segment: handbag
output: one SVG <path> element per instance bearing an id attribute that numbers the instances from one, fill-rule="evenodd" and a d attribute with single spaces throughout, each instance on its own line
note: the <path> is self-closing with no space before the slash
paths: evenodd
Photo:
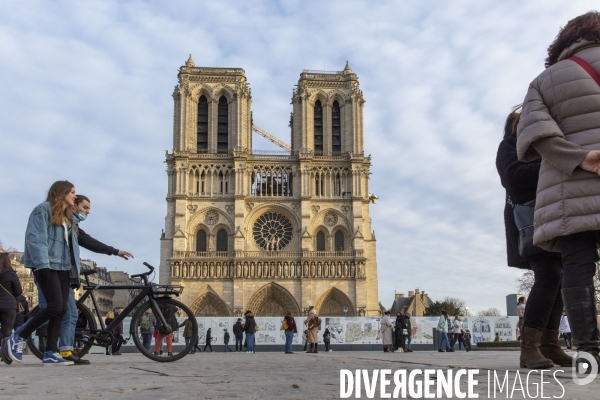
<path id="1" fill-rule="evenodd" d="M 511 201 L 509 196 L 506 202 L 513 207 L 513 217 L 519 233 L 518 246 L 518 250 L 521 257 L 527 259 L 543 253 L 545 251 L 533 244 L 534 229 L 534 223 L 535 200 L 532 200 L 523 204 L 516 204 Z"/>
<path id="2" fill-rule="evenodd" d="M 16 302 L 16 311 L 17 313 L 21 313 L 25 311 L 23 306 L 20 301 L 19 301 L 2 285 L 0 285 Z"/>

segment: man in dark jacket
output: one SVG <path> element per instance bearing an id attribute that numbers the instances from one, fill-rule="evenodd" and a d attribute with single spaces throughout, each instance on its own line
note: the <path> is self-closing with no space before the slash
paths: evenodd
<path id="1" fill-rule="evenodd" d="M 233 328 L 233 332 L 235 339 L 235 348 L 236 352 L 241 352 L 242 350 L 243 332 L 242 319 L 238 318 L 236 323 L 234 324 Z M 238 347 L 239 344 L 239 349 Z"/>
<path id="2" fill-rule="evenodd" d="M 209 347 L 212 353 L 213 351 L 213 349 L 211 344 L 212 342 L 212 328 L 208 328 L 207 333 L 206 331 L 206 336 L 204 350 L 206 353 L 206 348 Z"/>

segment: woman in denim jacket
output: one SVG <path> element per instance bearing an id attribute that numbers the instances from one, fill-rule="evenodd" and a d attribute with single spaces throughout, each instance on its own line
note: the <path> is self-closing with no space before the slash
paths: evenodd
<path id="1" fill-rule="evenodd" d="M 48 321 L 47 348 L 43 358 L 43 365 L 73 365 L 72 361 L 64 360 L 58 353 L 57 343 L 69 293 L 69 272 L 73 264 L 80 272 L 79 251 L 75 225 L 72 219 L 72 214 L 76 197 L 74 185 L 67 181 L 57 181 L 50 187 L 46 201 L 35 208 L 29 218 L 25 236 L 24 266 L 32 269 L 36 282 L 46 301 L 47 307 L 40 310 L 25 326 L 21 331 L 4 340 L 2 344 L 2 353 L 4 361 L 9 363 L 22 361 L 22 354 L 26 338 Z"/>

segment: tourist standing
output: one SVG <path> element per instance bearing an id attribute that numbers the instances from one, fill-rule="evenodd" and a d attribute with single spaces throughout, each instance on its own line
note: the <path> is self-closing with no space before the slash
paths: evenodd
<path id="1" fill-rule="evenodd" d="M 328 328 L 326 328 L 323 334 L 323 340 L 325 347 L 325 352 L 331 352 L 331 347 L 330 342 L 331 338 L 331 334 Z"/>
<path id="2" fill-rule="evenodd" d="M 224 328 L 224 352 L 230 351 L 229 352 L 233 351 L 228 346 L 230 339 L 230 335 L 226 328 L 225 330 Z"/>
<path id="3" fill-rule="evenodd" d="M 144 314 L 141 319 L 140 326 L 140 333 L 142 337 L 142 341 L 143 345 L 146 350 L 150 351 L 151 346 L 151 342 L 153 334 L 153 327 L 155 323 L 153 314 L 151 313 L 151 309 L 148 309 Z M 187 340 L 186 343 L 187 346 Z"/>
<path id="4" fill-rule="evenodd" d="M 572 338 L 571 331 L 569 323 L 568 318 L 565 311 L 563 311 L 559 328 L 559 333 L 561 337 L 565 340 L 565 342 L 567 349 L 571 350 L 572 348 Z"/>
<path id="5" fill-rule="evenodd" d="M 448 314 L 446 310 L 442 310 L 440 318 L 438 322 L 437 329 L 441 334 L 438 352 L 444 352 L 442 346 L 445 344 L 448 352 L 454 352 L 450 345 L 447 333 L 448 333 Z"/>
<path id="6" fill-rule="evenodd" d="M 518 321 L 517 326 L 520 330 L 522 333 L 523 329 L 524 320 L 526 305 L 526 298 L 522 296 L 518 298 L 518 302 L 516 312 L 517 310 Z M 518 339 L 520 340 L 520 336 Z"/>
<path id="7" fill-rule="evenodd" d="M 518 299 L 517 309 L 519 338 L 521 342 L 520 366 L 528 368 L 547 368 L 553 365 L 570 366 L 573 359 L 565 354 L 558 344 L 558 330 L 561 311 L 563 307 L 562 297 L 560 293 L 562 264 L 560 254 L 540 250 L 539 254 L 525 258 L 519 254 L 518 244 L 520 234 L 514 221 L 513 208 L 515 204 L 524 204 L 536 199 L 541 164 L 539 160 L 526 163 L 518 160 L 516 130 L 521 119 L 520 106 L 516 106 L 506 119 L 503 139 L 499 146 L 496 162 L 497 169 L 503 186 L 506 190 L 506 202 L 504 212 L 508 266 L 533 270 L 534 282 L 527 301 L 524 296 Z"/>
<path id="8" fill-rule="evenodd" d="M 383 347 L 383 352 L 394 352 L 393 343 L 393 325 L 390 319 L 390 311 L 385 311 L 384 315 L 381 319 L 380 324 L 380 333 L 382 341 Z"/>
<path id="9" fill-rule="evenodd" d="M 403 323 L 403 317 L 402 315 L 399 311 L 396 316 L 396 319 L 394 323 L 394 349 L 397 350 L 403 347 L 403 337 L 402 333 L 403 333 L 402 327 Z"/>
<path id="10" fill-rule="evenodd" d="M 597 100 L 600 94 L 600 81 L 597 77 L 600 59 L 600 13 L 591 11 L 569 21 L 559 32 L 553 43 L 549 46 L 544 71 L 530 83 L 523 105 L 523 109 L 518 128 L 517 148 L 519 159 L 526 162 L 542 158 L 536 199 L 534 244 L 548 251 L 561 251 L 562 271 L 561 293 L 572 331 L 573 340 L 579 352 L 588 352 L 600 364 L 599 348 L 600 336 L 596 320 L 597 314 L 594 283 L 598 257 L 597 245 L 600 227 L 600 195 L 594 190 L 600 184 L 600 120 L 596 117 L 600 112 L 600 104 Z M 557 343 L 556 327 L 544 334 L 555 352 L 565 358 Z M 529 334 L 526 315 L 522 336 L 526 342 Z M 587 365 L 588 373 L 593 365 L 580 357 L 576 363 Z"/>
<path id="11" fill-rule="evenodd" d="M 243 330 L 242 319 L 240 318 L 239 317 L 233 327 L 233 331 L 235 339 L 235 348 L 236 352 L 240 352 L 244 349 L 242 348 L 243 338 Z"/>
<path id="12" fill-rule="evenodd" d="M 254 338 L 257 327 L 254 316 L 250 310 L 247 310 L 244 315 L 245 317 L 245 321 L 243 331 L 245 332 L 246 338 L 247 349 L 246 354 L 254 354 L 254 349 L 255 345 Z"/>
<path id="13" fill-rule="evenodd" d="M 318 316 L 316 311 L 313 306 L 309 306 L 309 311 L 308 316 L 304 323 L 308 329 L 307 341 L 309 345 L 309 349 L 306 353 L 318 353 L 318 328 L 321 324 L 321 320 Z"/>
<path id="14" fill-rule="evenodd" d="M 413 352 L 413 350 L 409 347 L 411 347 L 412 339 L 412 334 L 411 313 L 407 311 L 403 317 L 403 337 L 406 341 L 406 345 L 405 350 L 407 352 Z M 403 339 L 403 343 L 404 345 L 404 341 Z"/>
<path id="15" fill-rule="evenodd" d="M 451 347 L 454 348 L 455 343 L 458 342 L 459 350 L 461 350 L 463 341 L 463 323 L 459 315 L 456 315 L 454 320 L 452 324 L 453 333 L 453 337 L 451 343 Z"/>
<path id="16" fill-rule="evenodd" d="M 15 321 L 17 314 L 18 299 L 22 294 L 22 288 L 18 277 L 13 267 L 8 253 L 2 252 L 0 255 L 0 319 L 2 338 L 8 338 L 12 335 Z M 21 311 L 19 314 L 23 314 Z"/>
<path id="17" fill-rule="evenodd" d="M 285 354 L 293 354 L 292 347 L 293 340 L 294 334 L 297 334 L 297 329 L 295 321 L 291 312 L 288 312 L 284 318 L 284 323 L 283 325 L 286 342 L 285 343 Z"/>
<path id="18" fill-rule="evenodd" d="M 47 347 L 42 360 L 44 365 L 73 365 L 73 362 L 63 359 L 58 352 L 58 340 L 69 294 L 69 272 L 73 263 L 80 272 L 79 250 L 78 241 L 72 217 L 76 197 L 74 185 L 67 181 L 57 181 L 50 187 L 46 201 L 37 206 L 30 215 L 25 235 L 25 245 L 23 261 L 26 268 L 31 268 L 36 282 L 48 304 L 29 320 L 19 331 L 12 334 L 2 345 L 3 358 L 21 363 L 23 350 L 26 344 L 26 338 L 42 325 L 48 323 Z"/>
<path id="19" fill-rule="evenodd" d="M 206 352 L 207 347 L 209 347 L 211 351 L 212 352 L 213 352 L 212 343 L 212 328 L 208 328 L 207 333 L 206 331 L 205 341 L 204 352 Z"/>
<path id="20" fill-rule="evenodd" d="M 185 343 L 186 348 L 191 344 L 192 344 L 192 348 L 190 352 L 191 354 L 195 353 L 195 346 L 193 334 L 193 322 L 191 318 L 187 318 L 184 322 L 183 324 L 179 325 L 179 327 L 184 327 L 183 335 Z"/>

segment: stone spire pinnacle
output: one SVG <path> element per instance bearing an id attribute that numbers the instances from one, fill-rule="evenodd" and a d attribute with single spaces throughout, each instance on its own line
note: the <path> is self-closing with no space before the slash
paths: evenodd
<path id="1" fill-rule="evenodd" d="M 192 58 L 192 55 L 190 54 L 188 59 L 185 63 L 186 66 L 189 67 L 195 67 L 195 64 Z"/>
<path id="2" fill-rule="evenodd" d="M 351 74 L 353 72 L 350 66 L 348 61 L 346 61 L 346 63 L 345 67 L 343 71 L 344 74 Z"/>

